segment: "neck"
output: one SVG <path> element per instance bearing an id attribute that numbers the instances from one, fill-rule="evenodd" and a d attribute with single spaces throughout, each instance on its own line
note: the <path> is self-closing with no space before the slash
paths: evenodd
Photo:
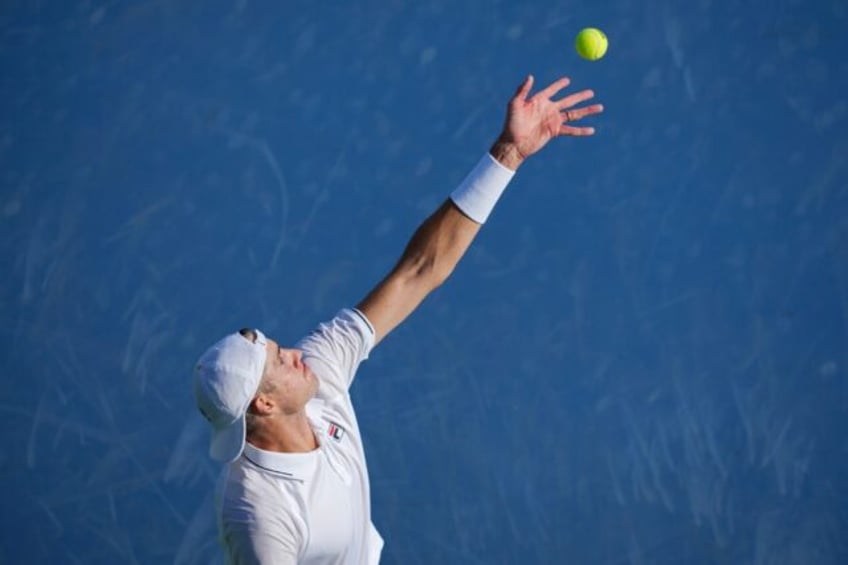
<path id="1" fill-rule="evenodd" d="M 300 453 L 313 451 L 318 448 L 318 443 L 304 411 L 290 416 L 269 418 L 249 434 L 246 439 L 249 443 L 258 448 L 266 451 L 290 453 Z"/>

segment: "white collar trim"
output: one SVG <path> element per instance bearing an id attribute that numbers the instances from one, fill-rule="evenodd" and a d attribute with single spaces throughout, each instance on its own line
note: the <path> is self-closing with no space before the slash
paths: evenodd
<path id="1" fill-rule="evenodd" d="M 317 463 L 317 455 L 323 443 L 323 438 L 316 424 L 320 423 L 320 417 L 324 402 L 319 399 L 314 399 L 306 405 L 307 415 L 319 446 L 316 450 L 302 453 L 290 453 L 267 451 L 246 442 L 243 451 L 243 456 L 248 462 L 261 469 L 275 474 L 287 479 L 304 481 L 313 474 Z"/>

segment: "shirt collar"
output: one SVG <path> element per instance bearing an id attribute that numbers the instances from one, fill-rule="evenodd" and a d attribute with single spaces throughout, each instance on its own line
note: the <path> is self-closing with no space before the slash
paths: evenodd
<path id="1" fill-rule="evenodd" d="M 247 442 L 245 444 L 242 457 L 255 466 L 286 479 L 305 481 L 313 475 L 317 462 L 317 455 L 323 441 L 323 438 L 316 424 L 320 423 L 320 417 L 323 407 L 323 401 L 319 399 L 313 399 L 306 406 L 307 415 L 319 445 L 318 449 L 310 452 L 300 453 L 292 453 L 274 452 L 261 449 Z"/>

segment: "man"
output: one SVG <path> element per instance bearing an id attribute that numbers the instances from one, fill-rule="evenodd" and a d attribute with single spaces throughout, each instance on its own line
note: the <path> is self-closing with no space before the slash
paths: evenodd
<path id="1" fill-rule="evenodd" d="M 557 135 L 592 136 L 594 128 L 573 126 L 569 123 L 604 110 L 600 104 L 573 108 L 595 95 L 589 89 L 556 100 L 552 99 L 570 83 L 564 77 L 530 97 L 534 77 L 528 76 L 509 103 L 504 128 L 489 151 L 450 197 L 417 229 L 395 267 L 354 309 L 342 309 L 333 320 L 320 325 L 292 349 L 282 348 L 258 330 L 244 329 L 219 341 L 200 358 L 194 370 L 194 386 L 199 409 L 213 427 L 210 456 L 227 464 L 218 485 L 216 497 L 220 535 L 231 564 L 378 564 L 384 542 L 371 521 L 369 482 L 362 441 L 348 390 L 359 364 L 368 357 L 370 351 L 448 277 L 469 246 L 519 166 Z"/>

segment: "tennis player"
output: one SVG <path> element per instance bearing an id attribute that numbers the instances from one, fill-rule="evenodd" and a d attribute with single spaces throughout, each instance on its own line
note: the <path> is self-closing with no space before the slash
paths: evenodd
<path id="1" fill-rule="evenodd" d="M 377 565 L 384 543 L 372 521 L 368 473 L 362 440 L 349 390 L 357 370 L 376 345 L 422 303 L 427 295 L 448 279 L 517 170 L 530 157 L 558 136 L 590 136 L 595 129 L 572 124 L 603 110 L 600 104 L 577 106 L 595 96 L 591 89 L 560 97 L 570 80 L 563 77 L 531 96 L 533 77 L 528 75 L 508 104 L 504 128 L 489 150 L 443 204 L 416 229 L 396 265 L 355 308 L 344 308 L 290 348 L 283 347 L 258 329 L 248 327 L 223 338 L 207 350 L 196 363 L 193 383 L 198 407 L 212 427 L 210 456 L 226 464 L 215 492 L 219 532 L 229 564 Z"/>

